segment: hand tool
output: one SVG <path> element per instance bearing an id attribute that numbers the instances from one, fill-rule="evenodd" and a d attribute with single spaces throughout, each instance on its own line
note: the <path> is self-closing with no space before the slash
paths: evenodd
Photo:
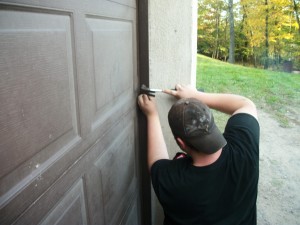
<path id="1" fill-rule="evenodd" d="M 155 93 L 159 92 L 163 92 L 163 91 L 162 89 L 150 88 L 143 84 L 141 86 L 141 90 L 145 92 L 149 95 L 155 97 Z M 202 89 L 196 89 L 199 91 L 204 92 L 204 90 Z M 174 88 L 172 89 L 170 90 L 177 90 Z"/>
<path id="2" fill-rule="evenodd" d="M 150 93 L 162 92 L 164 90 L 160 89 L 148 88 L 146 85 L 142 84 L 141 86 L 141 90 L 143 90 Z"/>

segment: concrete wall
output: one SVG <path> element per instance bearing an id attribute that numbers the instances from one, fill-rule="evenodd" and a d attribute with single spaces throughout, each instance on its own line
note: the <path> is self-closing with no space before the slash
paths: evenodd
<path id="1" fill-rule="evenodd" d="M 176 83 L 190 84 L 195 85 L 196 81 L 196 68 L 197 38 L 197 0 L 186 0 L 182 1 L 178 0 L 149 0 L 149 53 L 150 87 L 163 89 L 168 88 L 174 88 Z M 164 135 L 169 152 L 170 157 L 174 156 L 176 152 L 180 150 L 175 142 L 167 121 L 167 114 L 171 106 L 175 100 L 171 97 L 161 93 L 156 95 L 157 103 Z M 163 213 L 154 193 L 152 195 L 152 224 L 157 225 L 162 224 L 163 218 Z"/>

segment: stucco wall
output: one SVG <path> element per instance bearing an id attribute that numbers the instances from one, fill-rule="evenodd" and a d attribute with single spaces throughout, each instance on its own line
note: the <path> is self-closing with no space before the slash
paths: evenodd
<path id="1" fill-rule="evenodd" d="M 186 0 L 182 1 L 178 0 L 151 0 L 149 3 L 149 53 L 150 87 L 163 89 L 168 88 L 174 88 L 176 83 L 190 84 L 195 85 L 196 81 L 196 55 L 197 47 L 196 43 L 197 39 L 197 0 Z M 179 149 L 168 126 L 167 115 L 169 109 L 175 100 L 171 97 L 161 93 L 156 95 L 156 98 L 163 131 L 170 157 L 173 157 Z M 153 192 L 152 203 L 152 225 L 162 224 L 163 218 L 163 213 Z"/>

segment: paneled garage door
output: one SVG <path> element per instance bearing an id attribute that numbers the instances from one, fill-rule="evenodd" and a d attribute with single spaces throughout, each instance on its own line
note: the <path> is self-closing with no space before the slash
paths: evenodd
<path id="1" fill-rule="evenodd" d="M 81 224 L 140 224 L 140 200 L 138 184 L 139 168 L 137 164 L 138 151 L 137 136 L 136 94 L 138 81 L 137 72 L 136 25 L 136 4 L 134 0 L 116 0 L 112 1 L 94 0 L 65 0 L 61 1 L 45 0 L 21 0 L 15 1 L 0 2 L 0 196 L 0 224 L 66 224 L 70 225 Z"/>

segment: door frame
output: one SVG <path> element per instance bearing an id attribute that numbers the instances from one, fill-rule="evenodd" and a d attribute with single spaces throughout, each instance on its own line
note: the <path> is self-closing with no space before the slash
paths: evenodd
<path id="1" fill-rule="evenodd" d="M 147 164 L 147 123 L 146 119 L 139 109 L 137 109 L 138 120 L 138 124 L 139 140 L 138 139 L 139 147 L 139 151 L 138 158 L 140 187 L 141 205 L 141 223 L 144 225 L 152 225 L 151 206 L 151 183 L 150 176 Z M 139 84 L 138 88 L 143 84 L 149 86 L 149 34 L 148 11 L 148 0 L 137 0 L 137 23 L 138 35 L 137 39 L 138 43 L 138 64 Z"/>

